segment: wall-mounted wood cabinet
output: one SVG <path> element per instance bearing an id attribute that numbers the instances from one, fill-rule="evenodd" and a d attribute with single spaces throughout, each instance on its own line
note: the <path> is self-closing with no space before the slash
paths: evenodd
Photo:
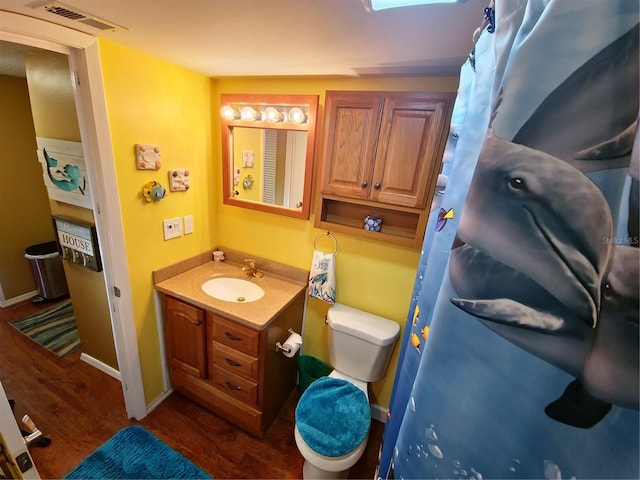
<path id="1" fill-rule="evenodd" d="M 338 231 L 403 245 L 417 247 L 421 244 L 438 173 L 446 141 L 455 94 L 415 92 L 372 92 L 328 91 L 325 100 L 325 133 L 322 164 L 320 170 L 320 187 L 316 194 L 316 208 L 315 227 Z M 364 219 L 367 215 L 382 218 L 382 226 L 379 232 L 364 230 Z"/>

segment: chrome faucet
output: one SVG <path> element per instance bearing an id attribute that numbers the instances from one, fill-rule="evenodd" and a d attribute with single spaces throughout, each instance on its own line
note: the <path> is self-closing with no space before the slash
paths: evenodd
<path id="1" fill-rule="evenodd" d="M 263 276 L 263 272 L 258 271 L 258 269 L 256 263 L 254 259 L 245 259 L 245 263 L 247 263 L 247 265 L 242 267 L 242 270 L 245 275 L 247 275 L 259 278 Z"/>

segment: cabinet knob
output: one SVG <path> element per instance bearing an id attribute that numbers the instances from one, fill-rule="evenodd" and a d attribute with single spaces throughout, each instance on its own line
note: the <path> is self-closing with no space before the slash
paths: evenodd
<path id="1" fill-rule="evenodd" d="M 374 188 L 378 190 L 381 188 L 381 183 L 377 182 L 379 183 L 374 184 Z"/>
<path id="2" fill-rule="evenodd" d="M 366 181 L 362 181 L 361 185 L 362 187 L 366 187 L 368 186 L 368 182 L 365 180 Z"/>
<path id="3" fill-rule="evenodd" d="M 241 387 L 238 386 L 231 383 L 227 381 L 225 381 L 225 383 L 228 389 L 234 391 L 238 391 L 242 390 Z"/>
<path id="4" fill-rule="evenodd" d="M 235 361 L 229 358 L 225 357 L 225 359 L 226 363 L 230 366 L 237 367 L 241 366 L 241 363 Z"/>
<path id="5" fill-rule="evenodd" d="M 239 341 L 243 339 L 241 338 L 236 336 L 227 331 L 225 331 L 225 335 L 229 340 L 234 341 Z"/>
<path id="6" fill-rule="evenodd" d="M 195 322 L 194 320 L 194 324 L 195 326 L 199 326 L 201 325 L 201 321 L 197 320 Z"/>

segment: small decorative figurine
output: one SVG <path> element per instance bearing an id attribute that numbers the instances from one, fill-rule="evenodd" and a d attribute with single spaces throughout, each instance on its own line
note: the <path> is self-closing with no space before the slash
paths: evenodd
<path id="1" fill-rule="evenodd" d="M 147 202 L 158 201 L 165 197 L 167 192 L 165 188 L 156 181 L 152 181 L 147 183 L 143 186 L 142 193 Z"/>
<path id="2" fill-rule="evenodd" d="M 367 215 L 364 220 L 364 229 L 370 231 L 381 232 L 382 218 Z"/>

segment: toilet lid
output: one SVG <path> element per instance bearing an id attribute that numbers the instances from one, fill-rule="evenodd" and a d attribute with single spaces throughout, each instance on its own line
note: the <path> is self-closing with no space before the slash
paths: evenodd
<path id="1" fill-rule="evenodd" d="M 312 383 L 303 393 L 296 408 L 296 424 L 300 435 L 309 448 L 321 455 L 328 457 L 339 457 L 349 454 L 359 446 L 365 439 L 368 433 L 370 425 L 370 409 L 368 401 L 363 391 L 348 381 L 341 379 L 329 377 L 322 377 Z"/>

